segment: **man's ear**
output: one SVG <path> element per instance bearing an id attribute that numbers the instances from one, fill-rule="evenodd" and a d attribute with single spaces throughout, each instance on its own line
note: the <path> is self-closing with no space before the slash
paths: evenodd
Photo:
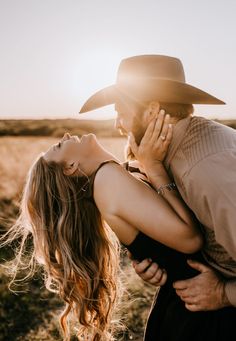
<path id="1" fill-rule="evenodd" d="M 70 162 L 69 162 L 64 166 L 63 171 L 63 173 L 68 176 L 72 175 L 78 170 L 79 162 L 77 161 L 72 162 L 74 161 Z"/>
<path id="2" fill-rule="evenodd" d="M 160 103 L 158 102 L 153 102 L 155 101 L 151 102 L 150 102 L 147 109 L 146 110 L 144 114 L 145 116 L 145 120 L 148 122 L 150 122 L 154 117 L 160 110 Z"/>

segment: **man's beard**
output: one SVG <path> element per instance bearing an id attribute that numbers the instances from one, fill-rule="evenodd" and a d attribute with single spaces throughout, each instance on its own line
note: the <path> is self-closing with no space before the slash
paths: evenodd
<path id="1" fill-rule="evenodd" d="M 134 136 L 135 140 L 137 144 L 138 145 L 139 145 L 145 133 L 145 129 L 146 130 L 143 126 L 139 120 L 135 120 L 137 121 L 134 121 L 132 132 Z"/>
<path id="2" fill-rule="evenodd" d="M 134 136 L 136 144 L 139 145 L 144 135 L 145 131 L 144 127 L 143 127 L 139 121 L 138 119 L 136 122 L 135 120 L 133 127 L 132 132 Z M 135 160 L 135 157 L 128 142 L 127 143 L 125 147 L 125 152 L 124 150 L 126 160 Z"/>

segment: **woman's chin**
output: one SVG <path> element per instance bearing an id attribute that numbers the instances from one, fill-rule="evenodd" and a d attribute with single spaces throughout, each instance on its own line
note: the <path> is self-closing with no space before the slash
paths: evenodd
<path id="1" fill-rule="evenodd" d="M 95 134 L 94 133 L 90 133 L 86 135 L 90 138 L 97 139 Z"/>
<path id="2" fill-rule="evenodd" d="M 96 135 L 92 133 L 87 134 L 83 135 L 82 134 L 81 141 L 84 140 L 92 140 L 90 141 L 95 140 L 97 141 Z"/>

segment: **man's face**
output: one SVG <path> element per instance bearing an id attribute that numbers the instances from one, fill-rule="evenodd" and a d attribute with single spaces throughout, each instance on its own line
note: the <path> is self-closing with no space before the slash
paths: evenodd
<path id="1" fill-rule="evenodd" d="M 137 143 L 139 143 L 141 140 L 146 129 L 147 125 L 147 124 L 144 119 L 144 108 L 138 107 L 137 105 L 133 104 L 120 103 L 116 103 L 115 105 L 115 109 L 117 113 L 117 115 L 115 125 L 116 129 L 118 129 L 122 135 L 128 135 L 129 132 L 132 132 L 134 136 Z"/>

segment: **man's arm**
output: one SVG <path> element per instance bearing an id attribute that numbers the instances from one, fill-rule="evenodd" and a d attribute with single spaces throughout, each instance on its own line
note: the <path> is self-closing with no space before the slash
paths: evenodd
<path id="1" fill-rule="evenodd" d="M 191 311 L 198 311 L 215 310 L 223 308 L 232 305 L 229 300 L 226 293 L 225 289 L 226 281 L 215 271 L 210 267 L 196 261 L 190 260 L 189 259 L 188 263 L 191 267 L 199 271 L 200 273 L 199 275 L 187 280 L 178 281 L 173 284 L 177 294 L 185 303 L 186 308 Z"/>
<path id="2" fill-rule="evenodd" d="M 236 265 L 236 233 L 235 229 L 236 211 L 236 188 L 235 184 L 236 164 L 235 157 L 233 152 L 227 151 L 210 156 L 198 163 L 186 176 L 183 180 L 189 205 L 203 225 L 208 227 L 214 230 L 215 239 L 219 246 L 223 247 L 228 254 L 229 262 Z M 232 305 L 236 307 L 236 278 L 227 280 L 215 270 L 209 266 L 202 265 L 196 262 L 190 262 L 191 266 L 197 268 L 201 273 L 197 276 L 189 280 L 179 281 L 174 284 L 177 293 L 186 304 L 186 307 L 191 310 L 213 310 Z M 214 263 L 220 268 L 220 264 L 217 264 L 217 258 Z"/>
<path id="3" fill-rule="evenodd" d="M 194 211 L 199 220 L 206 226 L 213 226 L 216 240 L 225 249 L 232 258 L 234 262 L 236 258 L 236 234 L 235 230 L 236 212 L 236 193 L 235 178 L 236 170 L 235 161 L 222 153 L 223 154 L 214 155 L 210 158 L 204 160 L 192 169 L 190 174 L 184 179 L 185 187 L 190 208 Z M 178 294 L 185 303 L 187 308 L 194 311 L 201 310 L 213 310 L 232 305 L 236 307 L 236 278 L 226 280 L 215 270 L 211 267 L 197 262 L 190 262 L 190 265 L 200 271 L 199 275 L 191 279 L 176 282 L 174 286 Z M 209 170 L 210 164 L 212 168 Z M 194 185 L 198 182 L 198 186 Z"/>
<path id="4" fill-rule="evenodd" d="M 236 195 L 235 176 L 236 172 L 235 151 L 227 151 L 209 157 L 202 161 L 191 170 L 191 177 L 188 173 L 188 178 L 183 180 L 188 192 L 186 196 L 189 200 L 187 203 L 198 218 L 204 225 L 213 227 L 217 242 L 222 245 L 231 257 L 236 261 L 236 234 L 235 230 L 236 210 Z M 188 284 L 188 290 L 192 289 L 191 293 L 198 310 L 207 310 L 218 309 L 224 306 L 232 305 L 236 307 L 236 279 L 224 281 L 212 267 L 206 267 L 202 264 L 198 263 L 203 271 L 195 278 L 194 282 L 183 281 L 174 283 L 181 290 L 184 285 Z M 155 275 L 155 264 L 151 264 L 148 269 L 152 277 L 145 276 L 145 272 L 139 272 L 143 268 L 140 264 L 140 268 L 137 272 L 142 278 L 150 283 Z M 188 296 L 188 305 L 190 295 L 190 291 L 185 291 L 185 295 L 181 295 L 183 300 Z M 203 301 L 200 292 L 205 296 L 204 305 L 200 303 Z M 144 149 L 143 155 L 146 154 Z M 207 289 L 211 286 L 211 290 Z"/>

